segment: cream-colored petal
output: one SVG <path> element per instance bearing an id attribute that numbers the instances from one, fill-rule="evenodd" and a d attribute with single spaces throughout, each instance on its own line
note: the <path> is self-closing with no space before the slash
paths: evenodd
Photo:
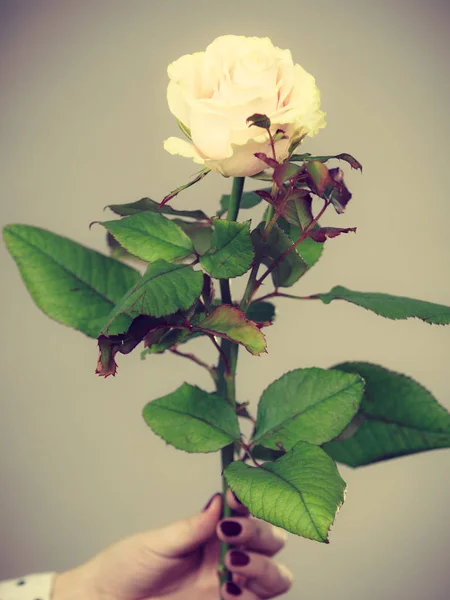
<path id="1" fill-rule="evenodd" d="M 195 163 L 203 165 L 205 161 L 200 152 L 196 149 L 194 145 L 180 138 L 174 137 L 170 137 L 164 141 L 164 149 L 168 152 L 173 155 L 179 155 L 187 158 L 191 158 Z"/>
<path id="2" fill-rule="evenodd" d="M 186 126 L 190 128 L 190 109 L 185 95 L 183 95 L 182 89 L 179 84 L 172 81 L 170 81 L 167 90 L 167 98 L 169 109 L 174 116 Z"/>
<path id="3" fill-rule="evenodd" d="M 270 144 L 267 140 L 259 141 L 252 139 L 247 144 L 241 145 L 232 144 L 232 156 L 221 161 L 216 161 L 205 159 L 205 166 L 225 176 L 240 177 L 251 176 L 262 171 L 267 168 L 267 164 L 253 155 L 256 153 L 261 152 L 266 154 L 267 156 L 272 157 L 272 149 Z M 283 160 L 287 157 L 289 145 L 289 140 L 281 140 L 275 143 L 277 160 Z"/>
<path id="4" fill-rule="evenodd" d="M 189 128 L 192 135 L 192 144 L 178 138 L 169 138 L 165 143 L 166 150 L 192 159 L 226 176 L 238 176 L 253 175 L 265 169 L 267 165 L 254 156 L 257 151 L 272 156 L 272 151 L 267 134 L 264 130 L 247 126 L 246 119 L 255 113 L 267 114 L 272 122 L 272 134 L 279 128 L 285 132 L 285 138 L 276 142 L 276 156 L 278 160 L 286 159 L 290 145 L 306 135 L 313 136 L 325 125 L 324 112 L 320 110 L 320 93 L 312 76 L 299 65 L 294 65 L 290 51 L 278 48 L 267 38 L 261 38 L 227 35 L 216 39 L 202 52 L 182 57 L 170 65 L 168 71 L 171 81 L 168 88 L 168 100 L 170 109 L 175 116 Z"/>
<path id="5" fill-rule="evenodd" d="M 295 65 L 294 70 L 295 80 L 290 94 L 285 101 L 285 106 L 280 108 L 272 116 L 272 123 L 291 123 L 304 130 L 310 136 L 316 135 L 319 130 L 325 126 L 324 112 L 320 110 L 320 92 L 315 83 L 314 77 L 307 72 L 299 65 Z"/>
<path id="6" fill-rule="evenodd" d="M 229 142 L 229 137 L 231 128 L 228 118 L 221 112 L 214 110 L 215 106 L 210 106 L 205 103 L 197 102 L 191 107 L 190 126 L 192 140 L 202 155 L 211 159 L 223 159 L 231 154 L 231 148 Z"/>
<path id="7" fill-rule="evenodd" d="M 277 89 L 278 95 L 278 109 L 284 106 L 286 101 L 292 90 L 295 79 L 294 65 L 292 59 L 290 52 L 286 51 L 288 54 L 281 56 L 278 67 Z"/>
<path id="8" fill-rule="evenodd" d="M 167 71 L 170 80 L 180 85 L 186 94 L 197 98 L 201 93 L 201 71 L 204 58 L 204 52 L 198 52 L 190 55 L 185 55 L 170 64 L 169 65 Z"/>

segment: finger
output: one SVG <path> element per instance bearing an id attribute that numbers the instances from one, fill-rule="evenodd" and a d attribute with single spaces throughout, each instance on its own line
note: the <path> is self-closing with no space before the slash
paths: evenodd
<path id="1" fill-rule="evenodd" d="M 258 596 L 253 592 L 234 582 L 227 582 L 221 586 L 221 597 L 225 600 L 260 600 L 259 596 Z"/>
<path id="2" fill-rule="evenodd" d="M 255 550 L 269 556 L 273 556 L 283 548 L 287 539 L 287 533 L 283 530 L 268 523 L 258 519 L 242 517 L 235 517 L 222 520 L 218 523 L 216 530 L 219 539 L 233 545 L 243 545 L 250 550 Z"/>
<path id="3" fill-rule="evenodd" d="M 244 576 L 246 581 L 245 588 L 255 593 L 259 598 L 264 599 L 272 598 L 285 593 L 289 590 L 292 584 L 292 573 L 283 565 L 277 563 L 273 560 L 259 553 L 233 549 L 226 554 L 225 561 L 225 566 L 235 575 Z"/>
<path id="4" fill-rule="evenodd" d="M 229 487 L 226 493 L 226 500 L 228 505 L 236 512 L 240 514 L 245 516 L 249 515 L 248 509 L 241 503 L 237 497 Z"/>
<path id="5" fill-rule="evenodd" d="M 215 494 L 203 511 L 189 518 L 173 522 L 165 527 L 144 534 L 140 534 L 142 543 L 144 545 L 155 553 L 162 556 L 171 557 L 181 556 L 199 547 L 207 541 L 214 535 L 220 515 L 222 503 L 222 499 L 220 494 Z"/>

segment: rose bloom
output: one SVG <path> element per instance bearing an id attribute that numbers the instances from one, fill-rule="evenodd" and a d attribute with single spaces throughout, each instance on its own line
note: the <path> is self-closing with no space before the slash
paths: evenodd
<path id="1" fill-rule="evenodd" d="M 168 66 L 168 73 L 170 80 L 167 92 L 169 107 L 190 141 L 172 137 L 163 142 L 168 152 L 190 158 L 202 165 L 225 176 L 241 177 L 254 175 L 268 168 L 266 164 L 253 155 L 259 151 L 273 157 L 268 132 L 256 126 L 248 127 L 247 118 L 256 113 L 266 115 L 271 119 L 271 132 L 274 136 L 278 128 L 284 131 L 284 137 L 275 141 L 276 159 L 282 162 L 305 135 L 312 136 L 325 126 L 324 113 L 320 109 L 320 93 L 315 83 L 315 79 L 298 64 L 294 65 L 290 51 L 278 48 L 267 38 L 226 35 L 215 39 L 205 51 L 183 56 Z"/>

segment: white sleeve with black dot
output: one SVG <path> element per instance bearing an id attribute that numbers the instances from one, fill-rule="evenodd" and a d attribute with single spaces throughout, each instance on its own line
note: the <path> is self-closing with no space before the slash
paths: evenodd
<path id="1" fill-rule="evenodd" d="M 31 574 L 15 579 L 8 580 L 0 582 L 0 600 L 50 600 L 55 576 L 55 573 L 40 573 L 38 574 Z"/>

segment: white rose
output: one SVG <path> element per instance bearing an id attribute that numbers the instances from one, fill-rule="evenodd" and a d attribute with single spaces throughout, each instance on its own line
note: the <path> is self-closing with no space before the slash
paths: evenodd
<path id="1" fill-rule="evenodd" d="M 284 138 L 275 142 L 276 157 L 280 162 L 288 156 L 289 147 L 306 135 L 312 136 L 325 126 L 324 113 L 320 109 L 320 93 L 315 83 L 315 79 L 299 65 L 293 63 L 290 51 L 275 47 L 268 38 L 262 38 L 227 35 L 215 39 L 205 51 L 183 56 L 168 66 L 168 73 L 170 80 L 167 92 L 169 108 L 192 141 L 171 137 L 163 143 L 168 152 L 191 158 L 197 163 L 226 176 L 252 176 L 268 167 L 253 155 L 258 151 L 273 156 L 267 131 L 255 126 L 248 127 L 246 119 L 256 113 L 267 115 L 271 121 L 271 134 L 281 128 L 285 133 Z"/>

